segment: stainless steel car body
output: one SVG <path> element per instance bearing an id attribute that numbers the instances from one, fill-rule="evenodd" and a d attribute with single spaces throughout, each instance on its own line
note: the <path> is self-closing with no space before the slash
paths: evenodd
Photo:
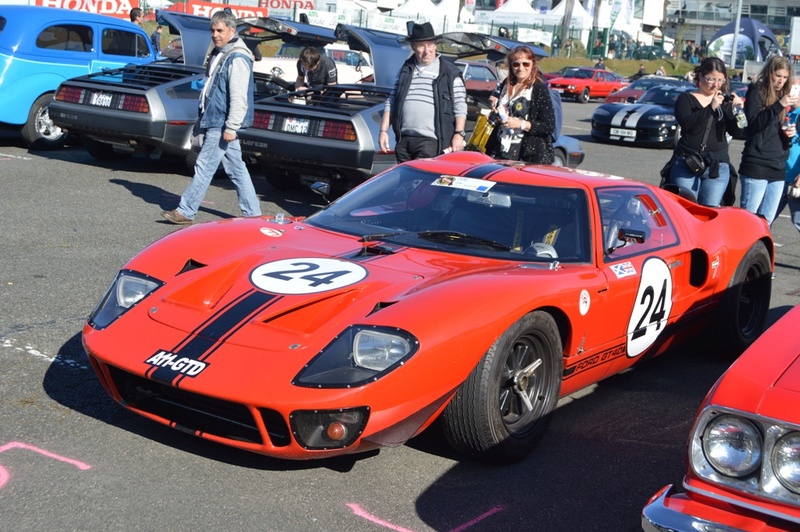
<path id="1" fill-rule="evenodd" d="M 177 60 L 158 61 L 145 65 L 128 67 L 80 77 L 64 82 L 59 88 L 51 111 L 54 122 L 82 138 L 87 150 L 98 159 L 109 159 L 140 152 L 155 159 L 166 153 L 186 158 L 188 167 L 192 167 L 195 155 L 191 149 L 192 130 L 198 115 L 198 104 L 204 77 L 203 63 L 210 45 L 209 18 L 166 11 L 157 11 L 157 20 L 162 25 L 168 26 L 171 34 L 180 33 L 184 55 Z M 286 39 L 295 42 L 334 42 L 333 31 L 327 28 L 266 18 L 239 19 L 238 33 L 248 44 L 254 46 L 263 40 Z M 285 90 L 285 83 L 271 75 L 256 73 L 256 96 L 261 97 Z"/>

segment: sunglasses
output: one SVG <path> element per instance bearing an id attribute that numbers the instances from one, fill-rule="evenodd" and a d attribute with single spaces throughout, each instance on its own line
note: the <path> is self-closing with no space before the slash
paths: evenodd
<path id="1" fill-rule="evenodd" d="M 530 67 L 532 63 L 529 61 L 520 61 L 518 62 L 514 62 L 510 65 L 514 68 L 521 67 L 527 68 Z"/>
<path id="2" fill-rule="evenodd" d="M 703 76 L 704 81 L 708 84 L 711 85 L 715 84 L 720 85 L 724 84 L 726 80 L 724 79 L 716 79 Z"/>

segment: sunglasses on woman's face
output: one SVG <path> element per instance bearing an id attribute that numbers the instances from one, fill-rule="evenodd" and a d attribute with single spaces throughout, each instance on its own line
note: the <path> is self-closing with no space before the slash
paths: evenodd
<path id="1" fill-rule="evenodd" d="M 512 62 L 511 66 L 514 68 L 522 67 L 526 68 L 530 67 L 532 63 L 529 61 L 518 61 L 516 62 Z"/>

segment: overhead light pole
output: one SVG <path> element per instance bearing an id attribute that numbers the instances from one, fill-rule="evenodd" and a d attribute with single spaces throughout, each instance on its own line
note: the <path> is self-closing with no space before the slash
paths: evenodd
<path id="1" fill-rule="evenodd" d="M 742 0 L 738 0 L 738 5 L 736 14 L 735 25 L 732 44 L 731 61 L 731 68 L 736 69 L 736 61 L 738 49 L 738 40 L 741 18 Z"/>

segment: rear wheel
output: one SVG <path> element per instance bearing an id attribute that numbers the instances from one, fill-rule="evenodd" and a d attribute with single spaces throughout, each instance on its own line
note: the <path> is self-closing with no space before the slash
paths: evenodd
<path id="1" fill-rule="evenodd" d="M 581 92 L 576 98 L 576 100 L 580 103 L 584 104 L 589 102 L 590 96 L 590 92 L 588 87 L 585 87 Z"/>
<path id="2" fill-rule="evenodd" d="M 513 463 L 526 457 L 538 443 L 545 432 L 559 397 L 562 369 L 562 346 L 558 329 L 552 315 L 542 311 L 535 311 L 525 316 L 507 330 L 492 346 L 462 385 L 442 415 L 442 425 L 448 441 L 461 454 L 497 463 Z"/>
<path id="3" fill-rule="evenodd" d="M 758 241 L 750 249 L 739 264 L 724 295 L 718 310 L 716 327 L 717 335 L 713 335 L 720 341 L 719 348 L 732 357 L 738 357 L 764 330 L 770 302 L 772 273 L 770 257 L 764 242 Z"/>
<path id="4" fill-rule="evenodd" d="M 56 149 L 64 147 L 66 140 L 67 132 L 54 124 L 49 116 L 49 105 L 53 98 L 53 93 L 48 93 L 43 95 L 36 99 L 31 108 L 26 122 L 21 131 L 22 136 L 27 145 L 31 148 L 36 149 Z"/>

